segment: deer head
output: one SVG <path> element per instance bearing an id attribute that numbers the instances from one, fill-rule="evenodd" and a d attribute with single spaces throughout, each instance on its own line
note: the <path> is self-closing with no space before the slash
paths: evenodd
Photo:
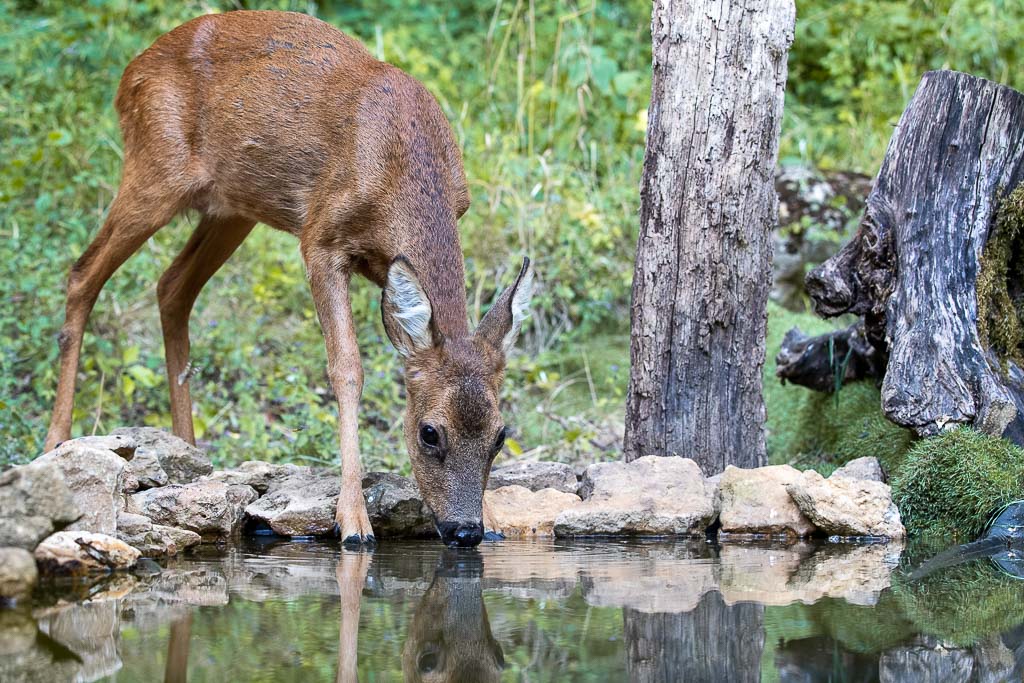
<path id="1" fill-rule="evenodd" d="M 400 257 L 390 265 L 382 299 L 382 314 L 386 332 L 405 362 L 407 405 L 404 430 L 407 447 L 421 495 L 433 513 L 437 528 L 445 545 L 476 546 L 483 538 L 482 508 L 483 494 L 492 463 L 505 442 L 505 425 L 499 410 L 499 393 L 504 378 L 505 356 L 514 345 L 527 311 L 532 288 L 532 271 L 526 258 L 514 284 L 503 292 L 482 320 L 474 334 L 449 340 L 438 333 L 429 299 L 410 264 Z"/>

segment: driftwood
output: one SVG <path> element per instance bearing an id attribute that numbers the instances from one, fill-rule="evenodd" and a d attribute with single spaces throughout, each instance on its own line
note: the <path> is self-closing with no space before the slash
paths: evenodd
<path id="1" fill-rule="evenodd" d="M 866 340 L 888 359 L 882 385 L 882 408 L 889 419 L 924 436 L 960 424 L 969 424 L 987 433 L 1002 434 L 1019 442 L 1024 432 L 1024 374 L 1009 358 L 1000 358 L 979 338 L 977 282 L 997 207 L 1024 179 L 1024 94 L 981 78 L 950 71 L 927 72 L 894 131 L 857 233 L 836 255 L 808 274 L 806 285 L 817 312 L 828 317 L 850 312 L 864 317 Z"/>
<path id="2" fill-rule="evenodd" d="M 857 322 L 848 328 L 813 337 L 805 336 L 797 327 L 788 331 L 776 359 L 776 375 L 784 382 L 789 382 L 827 393 L 833 392 L 848 382 L 872 378 L 881 379 L 885 369 L 885 356 L 869 342 L 863 322 Z"/>

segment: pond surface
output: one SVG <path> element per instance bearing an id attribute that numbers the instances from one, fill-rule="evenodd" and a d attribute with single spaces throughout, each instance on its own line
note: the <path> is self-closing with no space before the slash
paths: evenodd
<path id="1" fill-rule="evenodd" d="M 159 575 L 119 575 L 90 586 L 65 587 L 31 608 L 0 611 L 0 680 L 225 681 L 532 681 L 1020 681 L 1024 663 L 1024 581 L 1018 580 L 1021 558 L 1011 551 L 931 571 L 900 545 L 758 547 L 697 542 L 502 542 L 471 551 L 445 550 L 436 543 L 383 544 L 373 553 L 344 551 L 337 544 L 270 541 L 223 550 L 208 549 L 171 562 Z"/>

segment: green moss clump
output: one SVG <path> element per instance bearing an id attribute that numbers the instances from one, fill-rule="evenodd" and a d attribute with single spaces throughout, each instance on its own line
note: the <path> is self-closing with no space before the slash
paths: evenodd
<path id="1" fill-rule="evenodd" d="M 798 327 L 806 334 L 818 335 L 836 329 L 836 325 L 805 313 L 794 313 L 770 302 L 768 310 L 767 356 L 764 373 L 764 394 L 767 416 L 767 444 L 770 461 L 774 464 L 792 464 L 799 467 L 816 469 L 827 475 L 836 467 L 854 458 L 865 456 L 876 456 L 890 472 L 896 468 L 913 441 L 912 433 L 889 422 L 881 411 L 880 392 L 872 381 L 864 381 L 844 385 L 836 394 L 828 395 L 793 384 L 783 385 L 775 375 L 775 360 L 786 332 L 793 327 Z"/>
<path id="2" fill-rule="evenodd" d="M 971 540 L 981 533 L 993 514 L 1008 503 L 1021 498 L 1024 493 L 1024 450 L 1003 439 L 983 434 L 967 428 L 960 428 L 916 443 L 910 450 L 902 466 L 896 470 L 892 479 L 893 495 L 905 525 L 912 534 L 926 536 L 940 536 L 948 539 Z"/>
<path id="3" fill-rule="evenodd" d="M 899 577 L 893 587 L 893 592 L 904 615 L 913 622 L 917 630 L 960 646 L 969 646 L 988 635 L 1008 630 L 1024 622 L 1024 612 L 1020 607 L 1024 602 L 1024 582 L 1009 579 L 1001 574 L 985 559 L 947 568 L 922 579 L 913 581 Z"/>
<path id="4" fill-rule="evenodd" d="M 980 260 L 980 269 L 976 284 L 978 308 L 978 334 L 983 346 L 992 348 L 1003 358 L 1024 366 L 1024 255 L 1024 185 L 1020 185 L 1000 202 L 993 223 L 992 230 Z"/>

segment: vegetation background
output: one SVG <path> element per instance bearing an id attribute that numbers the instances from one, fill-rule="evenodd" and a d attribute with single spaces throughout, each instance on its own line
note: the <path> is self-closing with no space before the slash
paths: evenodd
<path id="1" fill-rule="evenodd" d="M 440 101 L 463 150 L 474 203 L 461 224 L 471 316 L 478 320 L 526 252 L 535 258 L 540 284 L 521 350 L 513 356 L 504 397 L 512 433 L 507 452 L 569 461 L 617 456 L 628 367 L 628 309 L 650 80 L 650 0 L 452 0 L 441 4 L 396 0 L 226 2 L 97 0 L 82 2 L 0 0 L 0 381 L 0 466 L 33 458 L 40 450 L 56 385 L 57 345 L 67 271 L 93 237 L 118 186 L 121 145 L 112 99 L 125 64 L 161 34 L 195 15 L 238 8 L 289 9 L 315 14 L 363 41 L 370 51 L 419 78 Z M 952 67 L 1023 89 L 1024 5 L 1016 0 L 797 0 L 797 31 L 791 54 L 780 162 L 874 173 L 895 123 L 924 70 Z M 295 242 L 289 236 L 258 228 L 201 295 L 192 324 L 196 434 L 220 465 L 251 458 L 329 464 L 335 463 L 335 408 L 325 375 L 325 353 Z M 170 427 L 155 290 L 157 278 L 185 242 L 196 218 L 186 215 L 158 234 L 110 280 L 98 302 L 86 336 L 73 433 L 104 432 L 124 423 Z M 821 329 L 824 324 L 773 306 L 766 391 L 772 459 L 856 455 L 860 438 L 885 448 L 908 441 L 879 417 L 877 389 L 864 385 L 846 388 L 834 399 L 776 383 L 771 360 L 784 329 L 796 323 Z M 381 331 L 376 288 L 360 282 L 354 302 L 367 379 L 360 418 L 363 458 L 368 468 L 408 469 L 400 429 L 403 402 L 400 363 Z"/>

